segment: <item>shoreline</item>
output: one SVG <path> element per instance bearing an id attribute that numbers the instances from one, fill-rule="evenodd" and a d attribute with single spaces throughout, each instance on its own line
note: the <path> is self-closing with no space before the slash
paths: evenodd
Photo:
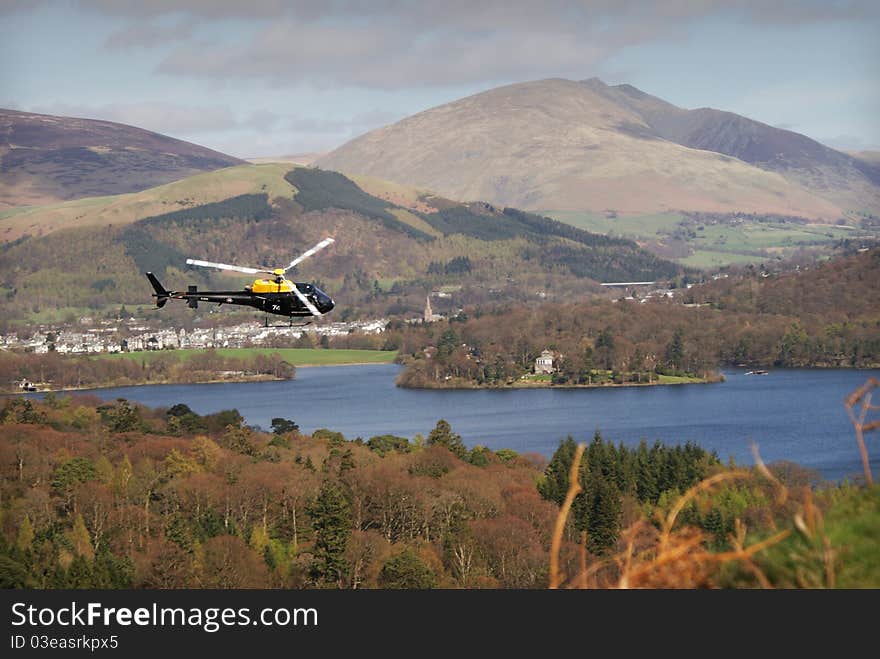
<path id="1" fill-rule="evenodd" d="M 297 378 L 280 378 L 268 375 L 256 375 L 248 377 L 237 377 L 176 382 L 172 381 L 151 381 L 120 384 L 116 383 L 109 383 L 91 386 L 53 388 L 39 389 L 35 391 L 0 391 L 0 397 L 15 396 L 30 394 L 39 394 L 73 392 L 92 391 L 106 389 L 147 386 L 180 385 L 229 384 L 260 382 L 277 382 L 293 380 Z M 351 362 L 353 363 L 330 364 L 308 364 L 296 365 L 295 368 L 326 368 L 350 366 L 361 366 L 382 365 L 382 362 Z"/>
<path id="2" fill-rule="evenodd" d="M 21 396 L 29 394 L 40 394 L 91 391 L 105 389 L 148 386 L 177 385 L 193 385 L 261 382 L 280 381 L 292 380 L 296 378 L 280 378 L 266 375 L 243 378 L 231 378 L 215 379 L 180 382 L 168 381 L 153 381 L 121 384 L 117 383 L 104 384 L 89 386 L 39 389 L 35 391 L 11 391 L 0 392 L 0 396 Z"/>
<path id="3" fill-rule="evenodd" d="M 516 383 L 501 385 L 457 384 L 450 385 L 440 384 L 436 386 L 426 385 L 407 385 L 395 384 L 402 389 L 447 390 L 503 390 L 542 389 L 592 389 L 615 388 L 642 387 L 669 386 L 699 385 L 723 383 L 725 379 L 723 375 L 716 378 L 706 378 L 680 382 L 638 382 L 591 384 L 562 384 L 556 385 L 549 383 Z"/>
<path id="4" fill-rule="evenodd" d="M 593 384 L 562 384 L 554 385 L 548 382 L 527 382 L 517 381 L 511 384 L 497 385 L 491 385 L 462 382 L 451 384 L 438 383 L 430 384 L 410 385 L 395 383 L 397 387 L 404 389 L 443 390 L 457 391 L 476 390 L 500 390 L 537 389 L 590 389 L 688 385 L 695 384 L 713 384 L 722 383 L 727 379 L 723 370 L 770 369 L 768 374 L 778 371 L 803 370 L 818 370 L 870 371 L 880 369 L 880 364 L 868 366 L 850 366 L 828 365 L 816 365 L 776 367 L 724 366 L 715 377 L 697 379 L 681 382 L 636 382 Z M 736 375 L 745 375 L 745 373 L 732 373 Z"/>

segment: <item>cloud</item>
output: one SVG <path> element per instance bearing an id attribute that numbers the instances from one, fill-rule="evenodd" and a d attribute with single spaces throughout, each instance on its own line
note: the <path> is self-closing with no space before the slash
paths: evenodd
<path id="1" fill-rule="evenodd" d="M 317 152 L 326 152 L 340 145 L 344 140 L 335 139 L 327 136 L 289 133 L 276 133 L 271 134 L 251 133 L 239 133 L 219 136 L 211 141 L 210 148 L 242 159 L 261 157 L 281 157 L 290 155 Z"/>
<path id="2" fill-rule="evenodd" d="M 754 0 L 548 0 L 445 0 L 438 2 L 385 0 L 69 0 L 75 8 L 128 21 L 105 39 L 105 48 L 116 50 L 174 45 L 171 51 L 158 65 L 158 72 L 171 75 L 218 80 L 259 80 L 274 83 L 332 86 L 344 85 L 383 90 L 494 83 L 544 77 L 580 77 L 597 69 L 614 55 L 632 46 L 683 39 L 702 21 L 710 18 L 796 30 L 801 24 L 880 20 L 880 4 L 874 0 L 780 0 L 770 3 Z M 24 2 L 5 0 L 12 10 L 23 11 Z M 50 0 L 34 0 L 30 6 L 55 6 Z M 253 36 L 243 41 L 241 28 Z"/>
<path id="3" fill-rule="evenodd" d="M 595 39 L 583 39 L 571 31 L 479 34 L 449 30 L 418 31 L 408 32 L 398 26 L 353 24 L 309 25 L 292 22 L 276 22 L 258 32 L 248 43 L 231 47 L 227 44 L 204 42 L 176 47 L 158 66 L 160 73 L 220 79 L 264 79 L 274 84 L 303 82 L 321 86 L 339 84 L 379 89 L 459 84 L 516 77 L 554 75 L 565 73 L 578 74 L 591 67 L 603 53 Z"/>
<path id="4" fill-rule="evenodd" d="M 246 127 L 262 130 L 272 129 L 278 125 L 281 120 L 280 116 L 274 112 L 264 109 L 260 109 L 253 112 L 244 124 Z"/>
<path id="5" fill-rule="evenodd" d="M 112 104 L 95 106 L 60 103 L 31 107 L 29 111 L 56 115 L 82 117 L 123 123 L 158 132 L 177 136 L 222 131 L 239 127 L 239 122 L 228 108 L 221 106 L 211 106 L 191 107 L 159 102 L 142 102 L 144 103 Z"/>
<path id="6" fill-rule="evenodd" d="M 296 116 L 289 119 L 285 126 L 293 132 L 310 135 L 335 136 L 340 139 L 346 139 L 381 126 L 391 124 L 402 118 L 403 114 L 374 109 L 366 112 L 358 113 L 352 116 L 336 118 Z"/>
<path id="7" fill-rule="evenodd" d="M 29 11 L 35 8 L 41 3 L 30 0 L 0 0 L 0 15 Z"/>
<path id="8" fill-rule="evenodd" d="M 164 15 L 185 13 L 205 19 L 246 18 L 258 18 L 275 17 L 296 10 L 297 5 L 309 6 L 309 2 L 290 2 L 286 0 L 250 0 L 246 2 L 237 0 L 75 0 L 78 6 L 104 14 L 140 18 L 151 18 Z M 46 5 L 53 0 L 42 0 Z"/>
<path id="9" fill-rule="evenodd" d="M 754 23 L 787 24 L 863 18 L 880 14 L 872 2 L 837 2 L 829 9 L 827 2 L 780 1 L 770 12 L 753 0 L 670 0 L 660 3 L 646 0 L 594 0 L 578 4 L 560 0 L 542 2 L 488 0 L 478 3 L 455 0 L 433 3 L 383 1 L 363 2 L 341 0 L 337 2 L 298 2 L 282 8 L 275 2 L 255 2 L 255 16 L 270 15 L 277 17 L 264 25 L 246 43 L 207 42 L 179 44 L 159 65 L 159 71 L 166 74 L 221 79 L 261 79 L 274 83 L 308 83 L 324 86 L 341 84 L 376 89 L 442 86 L 559 76 L 579 77 L 626 47 L 685 36 L 697 20 L 723 13 L 727 18 Z M 236 8 L 224 3 L 183 2 L 174 6 L 208 18 L 235 14 Z"/>
<path id="10" fill-rule="evenodd" d="M 383 20 L 389 17 L 402 24 L 429 26 L 435 25 L 459 27 L 473 26 L 501 28 L 539 26 L 552 15 L 564 15 L 569 22 L 612 17 L 637 21 L 662 19 L 679 20 L 721 12 L 738 12 L 752 22 L 789 24 L 846 20 L 864 20 L 880 17 L 880 8 L 875 0 L 778 0 L 769 3 L 762 0 L 583 0 L 579 3 L 568 0 L 545 0 L 540 3 L 529 0 L 444 0 L 440 2 L 389 0 L 240 0 L 74 0 L 75 5 L 109 15 L 143 18 L 185 13 L 202 19 L 217 20 L 232 18 L 257 19 L 286 17 L 300 21 L 346 18 Z M 51 0 L 2 0 L 6 4 L 17 8 L 42 4 L 51 4 Z"/>
<path id="11" fill-rule="evenodd" d="M 190 18 L 171 25 L 164 25 L 152 22 L 128 24 L 110 34 L 104 42 L 104 47 L 112 51 L 126 50 L 132 48 L 150 48 L 169 43 L 180 41 L 190 37 L 196 25 L 195 19 Z"/>

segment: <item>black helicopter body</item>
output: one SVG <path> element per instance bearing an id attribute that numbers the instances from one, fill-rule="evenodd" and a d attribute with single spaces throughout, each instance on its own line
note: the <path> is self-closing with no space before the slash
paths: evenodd
<path id="1" fill-rule="evenodd" d="M 177 299 L 186 300 L 190 308 L 197 309 L 199 302 L 248 306 L 264 312 L 287 317 L 310 317 L 316 315 L 300 301 L 297 295 L 290 290 L 278 292 L 254 292 L 252 285 L 237 291 L 198 291 L 197 286 L 189 286 L 187 291 L 169 291 L 165 289 L 152 272 L 145 273 L 156 291 L 155 295 L 157 307 L 162 308 L 169 299 Z M 302 295 L 306 297 L 322 316 L 334 308 L 335 303 L 327 294 L 312 284 L 289 282 L 290 286 L 295 286 Z"/>
<path id="2" fill-rule="evenodd" d="M 292 318 L 321 316 L 334 308 L 335 302 L 315 285 L 308 283 L 297 283 L 285 278 L 284 274 L 300 262 L 333 242 L 333 238 L 327 238 L 283 268 L 270 269 L 246 267 L 188 259 L 187 264 L 253 274 L 260 273 L 273 274 L 273 279 L 258 279 L 242 290 L 232 291 L 198 291 L 197 286 L 188 286 L 187 291 L 168 291 L 152 272 L 145 273 L 155 291 L 156 304 L 159 309 L 170 299 L 186 300 L 189 307 L 195 309 L 200 302 L 249 306 L 266 313 Z"/>

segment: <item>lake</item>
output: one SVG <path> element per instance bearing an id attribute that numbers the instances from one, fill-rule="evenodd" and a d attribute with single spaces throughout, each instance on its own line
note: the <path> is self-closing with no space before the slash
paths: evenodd
<path id="1" fill-rule="evenodd" d="M 746 376 L 744 370 L 726 370 L 724 383 L 600 389 L 418 390 L 396 388 L 394 381 L 401 367 L 393 364 L 298 368 L 296 380 L 275 382 L 145 386 L 104 389 L 93 392 L 105 399 L 126 398 L 153 407 L 185 403 L 200 415 L 236 407 L 249 424 L 268 429 L 274 416 L 295 420 L 305 433 L 324 427 L 341 432 L 350 439 L 389 433 L 412 439 L 418 432 L 426 437 L 439 419 L 446 419 L 469 447 L 478 444 L 494 449 L 507 448 L 550 456 L 568 434 L 580 441 L 589 441 L 597 429 L 608 439 L 634 446 L 643 438 L 671 443 L 691 441 L 716 452 L 725 462 L 731 455 L 739 464 L 753 464 L 748 443 L 755 440 L 765 461 L 790 460 L 817 470 L 826 478 L 835 479 L 863 473 L 854 433 L 842 401 L 871 375 L 880 377 L 880 371 L 808 369 L 772 370 L 768 376 Z M 873 471 L 880 476 L 880 433 L 867 436 Z"/>

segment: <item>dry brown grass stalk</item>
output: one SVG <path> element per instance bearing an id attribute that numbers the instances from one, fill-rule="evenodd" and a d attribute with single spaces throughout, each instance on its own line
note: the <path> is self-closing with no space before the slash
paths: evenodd
<path id="1" fill-rule="evenodd" d="M 759 452 L 757 443 L 751 442 L 751 450 L 756 467 L 759 473 L 772 483 L 776 489 L 777 493 L 776 504 L 780 505 L 784 504 L 788 496 L 788 489 L 770 471 L 762 459 Z"/>
<path id="2" fill-rule="evenodd" d="M 825 532 L 823 514 L 813 501 L 812 494 L 808 489 L 805 494 L 802 510 L 794 515 L 794 523 L 796 528 L 820 554 L 823 568 L 824 587 L 833 588 L 836 581 L 835 560 L 837 555 L 832 546 L 829 538 Z M 809 581 L 804 573 L 800 572 L 798 576 L 799 584 L 803 587 L 815 587 L 816 584 Z"/>
<path id="3" fill-rule="evenodd" d="M 871 411 L 880 410 L 880 406 L 872 405 L 872 399 L 873 391 L 880 386 L 880 381 L 874 377 L 870 377 L 864 384 L 847 398 L 844 404 L 854 427 L 857 441 L 862 461 L 867 485 L 871 486 L 873 482 L 868 453 L 864 438 L 864 433 L 880 428 L 880 420 L 876 420 L 866 423 L 867 414 Z M 854 409 L 859 404 L 858 414 Z"/>
<path id="4" fill-rule="evenodd" d="M 580 465 L 585 448 L 585 444 L 579 444 L 576 449 L 570 470 L 569 479 L 569 487 L 556 521 L 551 543 L 549 589 L 557 589 L 562 581 L 559 569 L 559 554 L 567 518 L 574 499 L 581 490 L 579 475 Z"/>

